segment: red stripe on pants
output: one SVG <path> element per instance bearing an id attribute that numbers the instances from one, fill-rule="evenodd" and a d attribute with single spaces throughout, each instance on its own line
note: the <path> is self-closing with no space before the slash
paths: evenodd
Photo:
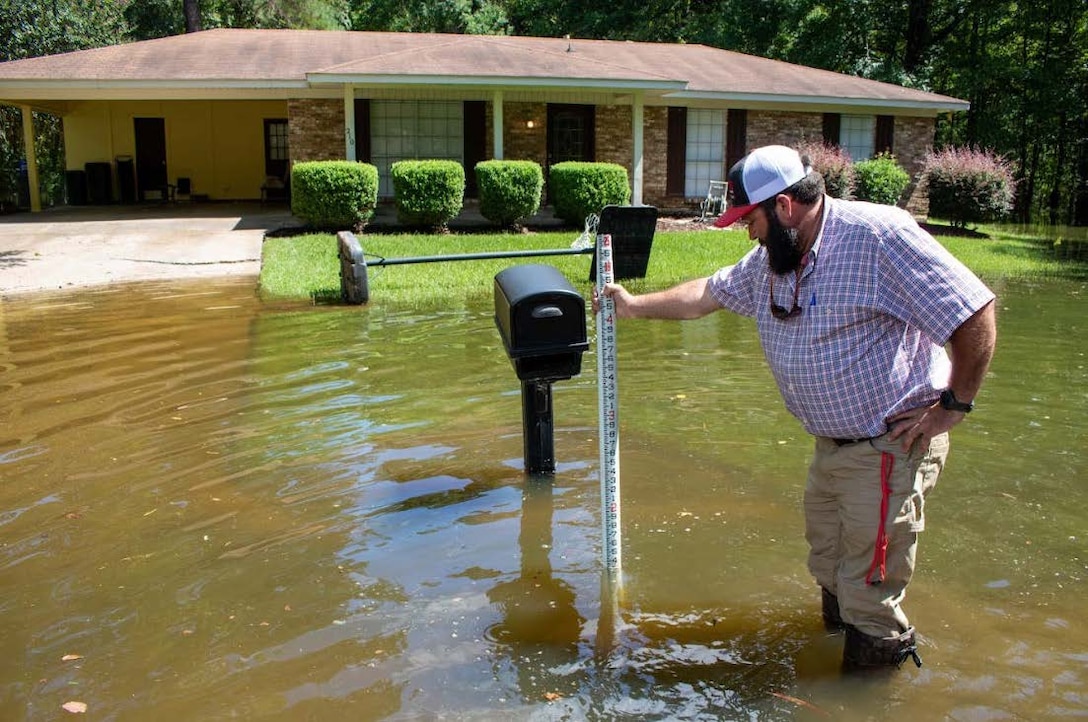
<path id="1" fill-rule="evenodd" d="M 890 480 L 894 466 L 894 456 L 886 452 L 881 452 L 881 493 L 880 518 L 872 563 L 866 576 L 866 583 L 870 585 L 880 584 L 885 577 L 888 541 L 886 526 L 890 493 Z M 880 576 L 874 581 L 873 575 L 878 571 Z"/>

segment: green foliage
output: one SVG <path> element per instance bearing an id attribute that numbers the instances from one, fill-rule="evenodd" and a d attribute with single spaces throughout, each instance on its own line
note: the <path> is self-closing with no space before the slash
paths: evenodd
<path id="1" fill-rule="evenodd" d="M 21 114 L 19 109 L 7 106 L 0 106 L 0 212 L 15 208 L 18 191 L 18 165 L 23 156 L 23 145 L 21 131 Z"/>
<path id="2" fill-rule="evenodd" d="M 910 182 L 910 176 L 898 163 L 892 154 L 882 153 L 869 160 L 861 161 L 855 164 L 857 182 L 856 199 L 887 205 L 896 205 Z"/>
<path id="3" fill-rule="evenodd" d="M 94 0 L 5 0 L 0 6 L 0 61 L 54 54 L 114 44 L 123 41 L 127 27 L 122 11 L 124 4 L 117 2 L 102 2 Z"/>
<path id="4" fill-rule="evenodd" d="M 480 212 L 486 218 L 504 227 L 511 226 L 519 220 L 533 216 L 539 210 L 543 185 L 543 174 L 540 165 L 532 161 L 516 161 L 492 160 L 478 163 L 475 167 L 480 203 Z"/>
<path id="5" fill-rule="evenodd" d="M 0 5 L 0 60 L 4 61 L 67 52 L 119 43 L 124 40 L 127 29 L 122 3 L 90 0 L 5 0 Z M 34 121 L 40 190 L 43 206 L 59 203 L 63 197 L 65 167 L 61 123 L 58 117 L 34 112 Z M 0 209 L 14 204 L 21 181 L 18 166 L 25 159 L 21 113 L 18 108 L 4 107 L 0 109 Z"/>
<path id="6" fill-rule="evenodd" d="M 206 29 L 225 27 L 235 28 L 306 29 L 335 30 L 349 28 L 350 5 L 348 0 L 280 0 L 256 2 L 252 0 L 199 0 L 201 28 Z M 134 39 L 142 40 L 169 36 L 184 33 L 185 25 L 181 0 L 129 0 L 124 11 Z"/>
<path id="7" fill-rule="evenodd" d="M 449 222 L 462 211 L 465 186 L 465 174 L 462 164 L 451 160 L 406 160 L 393 163 L 390 173 L 394 188 L 394 194 L 398 218 L 402 223 L 444 230 Z"/>
<path id="8" fill-rule="evenodd" d="M 291 212 L 310 225 L 318 228 L 334 230 L 359 229 L 372 217 L 377 201 L 378 173 L 376 167 L 370 164 L 347 161 L 313 161 L 296 163 L 291 169 Z"/>
<path id="9" fill-rule="evenodd" d="M 181 2 L 177 0 L 142 0 L 128 4 L 123 13 L 130 29 L 131 36 L 137 40 L 152 39 L 185 33 L 185 25 Z"/>
<path id="10" fill-rule="evenodd" d="M 387 0 L 353 0 L 350 15 L 350 28 L 356 30 L 375 30 L 409 32 L 429 32 L 467 34 L 500 35 L 512 34 L 503 1 L 486 0 L 400 0 L 394 3 Z"/>
<path id="11" fill-rule="evenodd" d="M 850 199 L 854 197 L 856 178 L 855 167 L 848 153 L 839 146 L 821 142 L 802 143 L 798 150 L 803 158 L 807 158 L 812 168 L 822 174 L 827 194 L 837 198 Z"/>
<path id="12" fill-rule="evenodd" d="M 964 227 L 968 224 L 1003 218 L 1011 210 L 1015 185 L 1008 163 L 992 152 L 968 148 L 948 148 L 928 155 L 925 161 L 924 176 L 928 190 L 930 215 L 950 220 L 953 226 Z"/>
<path id="13" fill-rule="evenodd" d="M 584 224 L 585 218 L 591 214 L 599 214 L 606 205 L 628 205 L 631 193 L 626 170 L 623 166 L 607 163 L 593 163 L 569 161 L 551 166 L 549 173 L 550 191 L 556 216 L 573 225 L 580 227 Z"/>

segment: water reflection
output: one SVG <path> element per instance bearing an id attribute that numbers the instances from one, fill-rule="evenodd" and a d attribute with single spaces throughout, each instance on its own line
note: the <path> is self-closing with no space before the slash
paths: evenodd
<path id="1" fill-rule="evenodd" d="M 556 672 L 580 665 L 579 642 L 584 621 L 575 606 L 575 591 L 570 584 L 554 575 L 550 560 L 554 503 L 551 476 L 530 476 L 526 480 L 522 499 L 518 540 L 520 567 L 515 577 L 500 581 L 487 591 L 487 597 L 500 613 L 500 620 L 487 629 L 487 637 L 495 643 L 499 658 L 513 666 L 522 702 L 568 697 L 577 692 L 577 687 Z"/>
<path id="2" fill-rule="evenodd" d="M 602 586 L 599 552 L 595 377 L 589 372 L 555 387 L 557 473 L 547 480 L 523 475 L 520 389 L 485 306 L 423 312 L 392 308 L 263 308 L 247 283 L 194 282 L 7 299 L 0 303 L 0 611 L 0 678 L 7 719 L 47 719 L 71 698 L 88 703 L 90 715 L 112 719 L 536 719 L 770 719 L 1009 718 L 1040 719 L 1088 714 L 1088 634 L 1081 623 L 1085 571 L 1088 374 L 1082 312 L 1084 285 L 1058 282 L 1001 285 L 1001 346 L 977 413 L 955 435 L 948 469 L 935 495 L 910 604 L 922 634 L 925 668 L 905 671 L 878 692 L 839 679 L 841 639 L 823 634 L 817 592 L 806 571 L 799 504 L 809 440 L 781 408 L 748 322 L 723 315 L 688 324 L 642 323 L 619 328 L 625 582 L 615 601 Z"/>

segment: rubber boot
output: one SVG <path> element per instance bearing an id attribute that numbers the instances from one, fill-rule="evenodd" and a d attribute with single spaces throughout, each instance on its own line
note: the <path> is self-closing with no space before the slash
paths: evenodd
<path id="1" fill-rule="evenodd" d="M 904 661 L 911 657 L 918 667 L 922 667 L 922 661 L 917 651 L 914 631 L 913 627 L 897 637 L 883 638 L 875 637 L 865 634 L 852 625 L 846 625 L 846 633 L 843 656 L 843 673 L 861 673 L 900 668 Z"/>
<path id="2" fill-rule="evenodd" d="M 843 631 L 846 626 L 841 617 L 837 596 L 828 591 L 826 588 L 821 587 L 822 597 L 822 615 L 825 628 L 829 633 L 838 633 Z"/>

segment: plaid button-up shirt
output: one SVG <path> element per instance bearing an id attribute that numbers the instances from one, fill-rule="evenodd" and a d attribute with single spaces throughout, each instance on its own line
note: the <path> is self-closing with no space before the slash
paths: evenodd
<path id="1" fill-rule="evenodd" d="M 978 278 L 927 233 L 903 209 L 826 197 L 821 230 L 802 267 L 797 298 L 803 314 L 780 320 L 770 314 L 770 272 L 764 247 L 757 246 L 734 266 L 721 269 L 709 281 L 710 292 L 722 307 L 756 319 L 763 350 L 788 408 L 813 435 L 843 438 L 873 437 L 886 432 L 886 419 L 901 411 L 933 402 L 948 383 L 951 365 L 943 346 L 955 330 L 995 296 Z M 774 277 L 775 303 L 790 310 L 798 277 L 792 273 Z"/>

